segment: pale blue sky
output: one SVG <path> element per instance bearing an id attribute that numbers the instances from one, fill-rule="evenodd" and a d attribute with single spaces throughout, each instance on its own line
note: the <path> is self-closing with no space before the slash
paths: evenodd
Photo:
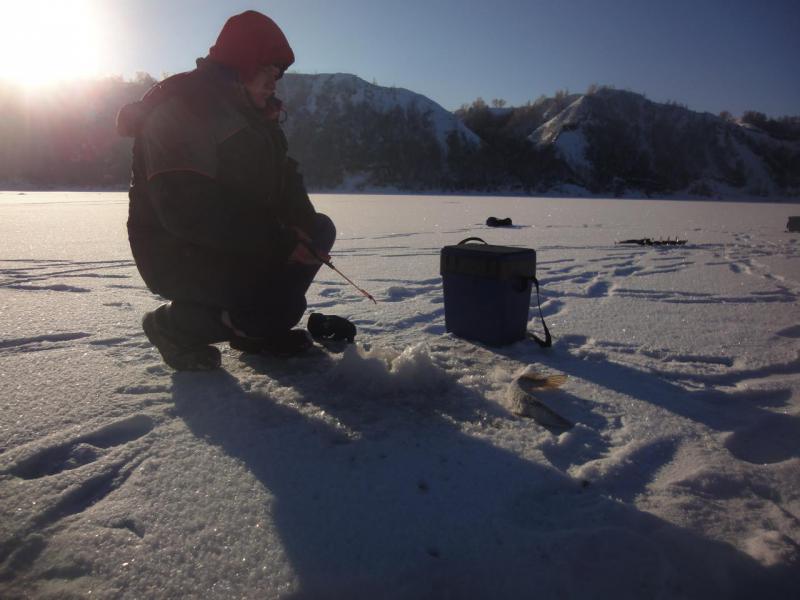
<path id="1" fill-rule="evenodd" d="M 271 16 L 284 30 L 298 58 L 292 70 L 309 73 L 348 72 L 383 85 L 397 85 L 424 94 L 451 110 L 480 96 L 487 100 L 502 98 L 515 105 L 564 88 L 581 93 L 594 82 L 643 93 L 655 101 L 675 100 L 695 110 L 740 112 L 751 108 L 771 115 L 800 114 L 800 78 L 797 63 L 800 56 L 800 0 L 493 0 L 489 1 L 453 0 L 277 0 L 260 2 L 248 0 L 97 0 L 109 49 L 105 69 L 131 76 L 137 69 L 155 74 L 192 69 L 195 58 L 205 54 L 228 16 L 252 8 Z"/>

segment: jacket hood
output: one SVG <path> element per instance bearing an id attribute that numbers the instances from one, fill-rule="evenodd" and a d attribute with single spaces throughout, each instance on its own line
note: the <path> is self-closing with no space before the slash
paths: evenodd
<path id="1" fill-rule="evenodd" d="M 215 62 L 235 69 L 243 81 L 250 79 L 261 66 L 274 65 L 279 67 L 282 74 L 295 60 L 294 54 L 283 32 L 272 19 L 256 11 L 250 10 L 229 18 L 223 27 L 214 45 L 209 49 L 209 58 Z"/>

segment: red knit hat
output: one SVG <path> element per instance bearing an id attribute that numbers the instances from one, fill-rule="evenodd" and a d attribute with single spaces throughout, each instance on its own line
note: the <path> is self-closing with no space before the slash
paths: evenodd
<path id="1" fill-rule="evenodd" d="M 213 61 L 235 69 L 243 81 L 249 80 L 261 66 L 276 65 L 284 72 L 294 61 L 294 54 L 283 32 L 272 19 L 256 11 L 249 10 L 228 19 L 221 31 L 214 46 L 210 47 L 209 56 Z"/>

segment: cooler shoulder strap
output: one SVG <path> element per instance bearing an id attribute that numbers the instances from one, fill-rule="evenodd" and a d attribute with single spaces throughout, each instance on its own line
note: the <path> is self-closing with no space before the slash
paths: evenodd
<path id="1" fill-rule="evenodd" d="M 548 348 L 552 346 L 552 338 L 543 316 L 540 300 L 540 291 L 539 282 L 535 276 L 531 278 L 536 290 L 537 305 L 545 336 L 544 340 L 529 330 L 527 333 L 528 337 L 536 342 L 543 348 Z"/>

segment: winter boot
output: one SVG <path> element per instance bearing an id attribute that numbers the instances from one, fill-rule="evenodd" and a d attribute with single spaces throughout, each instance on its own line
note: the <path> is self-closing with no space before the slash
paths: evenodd
<path id="1" fill-rule="evenodd" d="M 148 313 L 143 317 L 142 326 L 148 339 L 158 350 L 166 364 L 178 371 L 204 371 L 219 368 L 221 364 L 221 355 L 219 350 L 215 347 L 193 339 L 185 333 L 175 328 L 169 314 L 169 305 L 164 304 L 154 311 Z"/>

